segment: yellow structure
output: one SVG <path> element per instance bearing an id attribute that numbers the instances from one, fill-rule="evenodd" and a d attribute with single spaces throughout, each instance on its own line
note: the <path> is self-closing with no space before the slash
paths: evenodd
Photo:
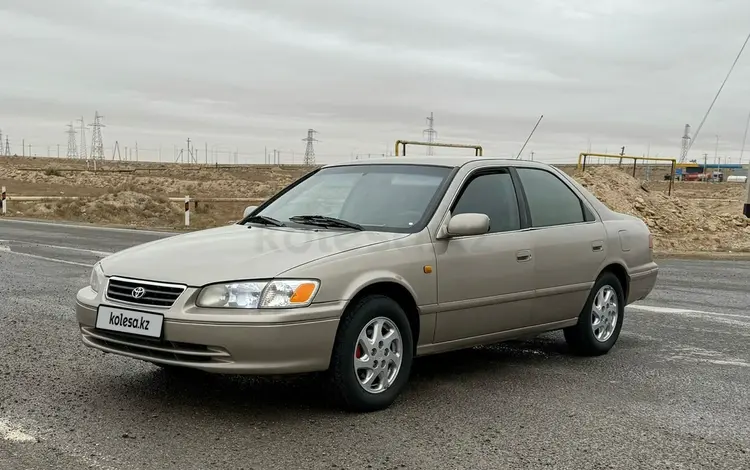
<path id="1" fill-rule="evenodd" d="M 668 195 L 670 195 L 674 184 L 675 172 L 678 165 L 676 159 L 672 158 L 634 156 L 611 154 L 587 153 L 583 152 L 580 153 L 578 158 L 577 169 L 585 171 L 586 161 L 588 157 L 606 158 L 613 159 L 618 159 L 621 163 L 623 159 L 633 160 L 633 176 L 635 176 L 637 164 L 638 160 L 651 161 L 670 162 L 670 174 Z M 696 165 L 692 163 L 684 163 L 680 165 L 686 167 Z"/>
<path id="2" fill-rule="evenodd" d="M 428 146 L 437 147 L 462 148 L 468 148 L 475 149 L 475 156 L 483 156 L 483 151 L 482 147 L 478 145 L 460 144 L 441 143 L 431 142 L 426 142 L 402 140 L 397 140 L 395 144 L 395 156 L 399 156 L 400 145 L 403 149 L 403 156 L 407 155 L 406 154 L 406 146 L 409 145 Z"/>

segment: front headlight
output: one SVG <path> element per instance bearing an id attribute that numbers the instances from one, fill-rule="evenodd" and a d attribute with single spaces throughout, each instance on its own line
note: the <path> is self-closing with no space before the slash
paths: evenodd
<path id="1" fill-rule="evenodd" d="M 103 285 L 105 276 L 100 264 L 101 263 L 96 263 L 93 268 L 90 275 L 90 287 L 94 292 L 98 293 L 102 285 Z"/>
<path id="2" fill-rule="evenodd" d="M 197 306 L 207 308 L 226 308 L 249 309 L 278 308 L 292 308 L 308 306 L 313 300 L 319 288 L 319 280 L 272 280 L 270 281 L 243 281 L 210 285 L 203 288 L 198 295 L 196 302 Z"/>

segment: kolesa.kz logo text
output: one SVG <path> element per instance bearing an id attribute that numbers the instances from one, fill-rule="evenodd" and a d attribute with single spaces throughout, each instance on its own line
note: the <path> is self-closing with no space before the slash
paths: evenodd
<path id="1" fill-rule="evenodd" d="M 121 313 L 118 315 L 113 314 L 115 313 L 110 313 L 109 324 L 112 325 L 144 330 L 148 330 L 150 321 L 144 318 L 136 318 L 128 317 Z"/>

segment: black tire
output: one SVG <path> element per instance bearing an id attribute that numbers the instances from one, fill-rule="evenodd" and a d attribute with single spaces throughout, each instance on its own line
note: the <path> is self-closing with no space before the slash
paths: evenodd
<path id="1" fill-rule="evenodd" d="M 401 393 L 409 379 L 412 365 L 414 348 L 412 331 L 406 314 L 399 304 L 391 298 L 383 295 L 370 295 L 359 300 L 349 308 L 342 318 L 334 345 L 329 373 L 338 405 L 349 411 L 360 412 L 369 412 L 381 410 L 389 407 Z M 401 336 L 402 348 L 402 362 L 396 379 L 388 389 L 377 394 L 366 391 L 360 385 L 354 370 L 354 355 L 358 337 L 361 331 L 369 322 L 378 317 L 385 317 L 395 324 Z"/>
<path id="2" fill-rule="evenodd" d="M 580 314 L 576 325 L 564 329 L 564 337 L 569 347 L 574 354 L 585 356 L 596 356 L 607 354 L 618 340 L 623 323 L 625 302 L 623 288 L 618 278 L 612 272 L 605 272 L 600 275 L 592 289 L 585 305 Z M 604 286 L 609 286 L 615 291 L 617 298 L 617 319 L 614 330 L 609 338 L 603 342 L 596 339 L 592 323 L 592 310 L 596 295 Z"/>

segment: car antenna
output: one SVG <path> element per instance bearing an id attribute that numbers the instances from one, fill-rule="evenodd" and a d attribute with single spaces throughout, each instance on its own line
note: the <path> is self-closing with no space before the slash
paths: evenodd
<path id="1" fill-rule="evenodd" d="M 543 114 L 542 114 L 523 145 L 518 154 L 516 158 L 517 159 L 519 159 L 524 149 L 532 136 L 543 117 Z"/>

